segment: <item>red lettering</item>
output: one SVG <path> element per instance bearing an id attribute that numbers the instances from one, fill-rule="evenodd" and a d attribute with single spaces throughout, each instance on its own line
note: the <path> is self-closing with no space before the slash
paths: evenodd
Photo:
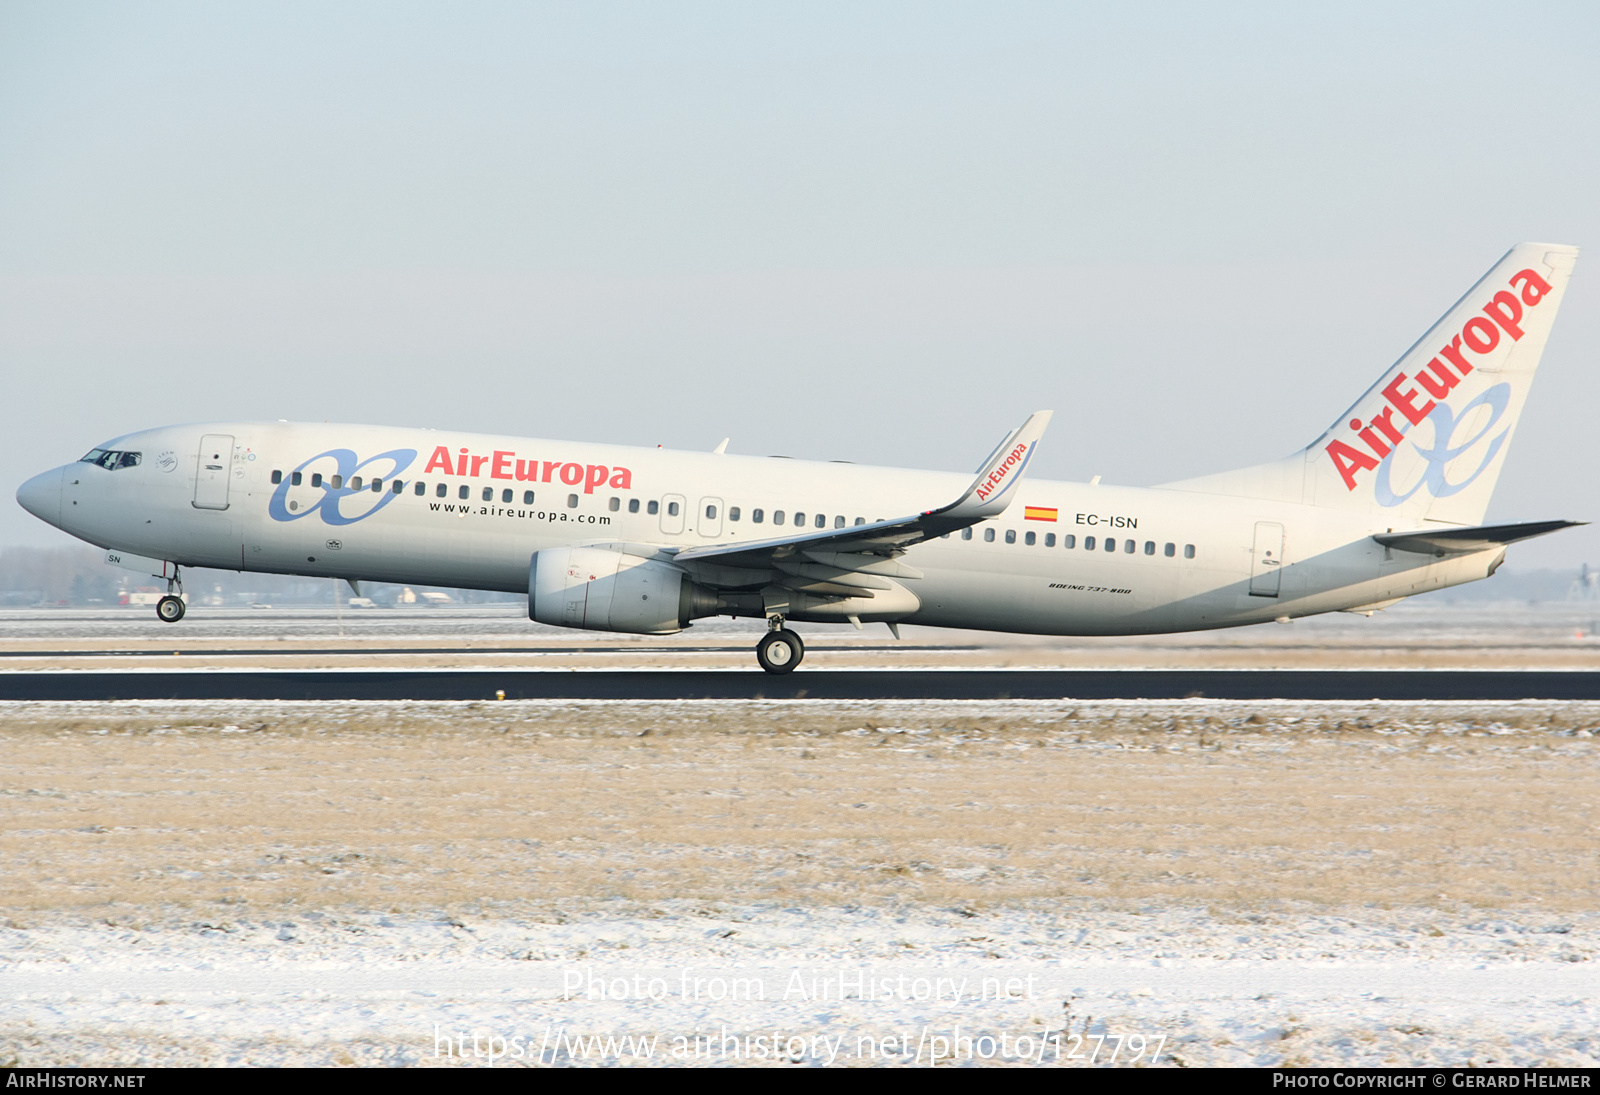
<path id="1" fill-rule="evenodd" d="M 514 452 L 496 450 L 493 455 L 490 477 L 500 479 L 512 479 L 511 471 L 510 458 L 514 456 Z"/>
<path id="2" fill-rule="evenodd" d="M 1431 399 L 1424 407 L 1418 408 L 1415 403 L 1420 394 L 1414 389 L 1401 392 L 1399 387 L 1409 378 L 1402 372 L 1384 388 L 1382 393 L 1391 404 L 1402 413 L 1411 424 L 1415 425 L 1423 421 L 1436 405 Z"/>
<path id="3" fill-rule="evenodd" d="M 560 466 L 560 478 L 562 483 L 568 485 L 576 485 L 584 480 L 584 470 L 581 465 L 574 463 L 567 463 Z"/>
<path id="4" fill-rule="evenodd" d="M 1459 383 L 1459 378 L 1435 356 L 1416 376 L 1416 380 L 1436 399 L 1444 399 L 1451 389 Z"/>
<path id="5" fill-rule="evenodd" d="M 631 470 L 623 467 L 613 468 L 613 474 L 609 484 L 612 488 L 625 490 L 631 488 Z"/>
<path id="6" fill-rule="evenodd" d="M 1518 324 L 1523 314 L 1523 306 L 1514 294 L 1501 290 L 1482 310 L 1497 323 L 1515 340 L 1520 340 L 1524 332 Z"/>
<path id="7" fill-rule="evenodd" d="M 463 447 L 459 451 L 460 455 L 457 464 L 457 475 L 466 477 L 467 473 L 468 462 L 467 449 Z"/>
<path id="8" fill-rule="evenodd" d="M 605 485 L 608 480 L 610 470 L 608 466 L 602 465 L 587 465 L 585 469 L 585 494 L 592 494 L 596 486 Z"/>
<path id="9" fill-rule="evenodd" d="M 1462 377 L 1473 371 L 1473 366 L 1466 362 L 1461 350 L 1462 337 L 1458 335 L 1453 338 L 1448 346 L 1442 347 L 1440 353 L 1453 364 Z"/>
<path id="10" fill-rule="evenodd" d="M 482 466 L 489 461 L 489 457 L 485 456 L 471 456 L 472 466 L 471 474 L 473 478 L 480 475 Z"/>
<path id="11" fill-rule="evenodd" d="M 1551 292 L 1551 285 L 1531 269 L 1526 269 L 1512 276 L 1509 283 L 1515 288 L 1522 282 L 1520 290 L 1523 303 L 1531 307 L 1539 304 L 1545 296 Z"/>
<path id="12" fill-rule="evenodd" d="M 1469 349 L 1480 355 L 1487 354 L 1496 347 L 1500 339 L 1499 329 L 1487 319 L 1480 317 L 1474 317 L 1465 324 L 1462 335 Z M 1474 334 L 1479 335 L 1475 339 Z"/>
<path id="13" fill-rule="evenodd" d="M 1358 432 L 1361 438 L 1377 456 L 1381 458 L 1387 456 L 1390 450 L 1372 431 L 1369 427 Z"/>
<path id="14" fill-rule="evenodd" d="M 1353 490 L 1356 485 L 1355 473 L 1360 470 L 1376 468 L 1379 462 L 1372 457 L 1336 439 L 1327 446 L 1327 451 L 1349 490 Z"/>
<path id="15" fill-rule="evenodd" d="M 554 469 L 560 466 L 560 462 L 545 461 L 542 465 L 542 481 L 547 483 L 552 481 L 551 476 Z"/>
<path id="16" fill-rule="evenodd" d="M 517 481 L 538 481 L 539 461 L 516 460 L 515 477 Z"/>
<path id="17" fill-rule="evenodd" d="M 437 446 L 424 470 L 424 474 L 429 474 L 438 469 L 448 475 L 453 473 L 453 466 L 451 454 L 445 446 Z"/>
<path id="18" fill-rule="evenodd" d="M 1403 431 L 1395 426 L 1392 421 L 1393 407 L 1385 406 L 1378 414 L 1374 415 L 1370 421 L 1369 425 L 1377 427 L 1388 439 L 1393 444 L 1398 444 L 1403 438 Z"/>

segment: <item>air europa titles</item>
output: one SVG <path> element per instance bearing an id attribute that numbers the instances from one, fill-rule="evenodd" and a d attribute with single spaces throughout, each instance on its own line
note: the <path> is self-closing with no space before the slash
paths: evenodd
<path id="1" fill-rule="evenodd" d="M 1007 479 L 1028 451 L 1028 444 L 1019 444 L 1007 454 L 1005 458 L 976 488 L 976 494 L 979 501 L 987 500 Z"/>
<path id="2" fill-rule="evenodd" d="M 629 468 L 569 462 L 520 459 L 514 451 L 495 450 L 489 455 L 476 455 L 463 446 L 453 456 L 447 446 L 437 446 L 424 470 L 424 475 L 438 471 L 449 476 L 483 478 L 487 467 L 487 478 L 512 481 L 549 483 L 556 482 L 575 487 L 581 484 L 586 494 L 592 494 L 597 487 L 608 486 L 615 489 L 630 489 L 632 474 Z"/>
<path id="3" fill-rule="evenodd" d="M 1468 352 L 1480 358 L 1495 352 L 1504 337 L 1517 342 L 1524 334 L 1521 324 L 1526 308 L 1537 307 L 1551 291 L 1551 285 L 1532 269 L 1525 269 L 1509 278 L 1512 291 L 1500 290 L 1449 340 L 1413 379 L 1401 371 L 1381 391 L 1388 403 L 1366 423 L 1355 417 L 1347 425 L 1362 447 L 1336 438 L 1325 448 L 1349 491 L 1356 489 L 1358 472 L 1375 468 L 1399 444 L 1410 427 L 1422 423 L 1474 367 L 1467 358 Z M 1438 445 L 1448 446 L 1448 438 L 1441 438 Z"/>

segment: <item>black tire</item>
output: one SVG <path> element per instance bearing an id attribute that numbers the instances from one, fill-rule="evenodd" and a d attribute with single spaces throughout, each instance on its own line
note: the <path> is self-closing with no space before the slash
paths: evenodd
<path id="1" fill-rule="evenodd" d="M 161 622 L 172 623 L 179 622 L 185 616 L 186 606 L 183 600 L 178 597 L 169 595 L 161 598 L 156 605 L 156 613 Z"/>
<path id="2" fill-rule="evenodd" d="M 793 671 L 804 658 L 804 645 L 799 635 L 786 629 L 770 632 L 759 641 L 756 651 L 758 662 L 767 673 L 784 674 Z"/>

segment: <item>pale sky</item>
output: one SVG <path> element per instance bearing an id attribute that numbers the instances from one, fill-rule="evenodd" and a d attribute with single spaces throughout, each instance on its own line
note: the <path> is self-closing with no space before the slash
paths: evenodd
<path id="1" fill-rule="evenodd" d="M 702 449 L 730 435 L 732 451 L 971 471 L 1003 432 L 1040 407 L 1058 411 L 1032 475 L 1144 485 L 1277 458 L 1310 442 L 1512 244 L 1529 239 L 1586 246 L 1500 482 L 1489 519 L 1600 518 L 1591 444 L 1600 421 L 1600 8 L 1593 4 L 702 4 L 94 3 L 0 0 L 0 366 L 7 426 L 0 437 L 0 544 L 66 542 L 9 500 L 18 482 L 121 432 L 174 422 L 234 419 L 345 420 Z M 1513 547 L 1516 567 L 1600 564 L 1600 527 Z"/>

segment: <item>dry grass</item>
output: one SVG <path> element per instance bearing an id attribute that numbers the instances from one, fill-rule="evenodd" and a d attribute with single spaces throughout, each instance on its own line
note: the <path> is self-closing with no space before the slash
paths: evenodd
<path id="1" fill-rule="evenodd" d="M 507 911 L 570 899 L 983 903 L 1091 898 L 1250 906 L 1283 899 L 1341 906 L 1454 904 L 1551 910 L 1593 908 L 1600 892 L 1596 843 L 1599 706 L 1166 705 L 699 703 L 231 705 L 20 705 L 0 714 L 0 747 L 7 759 L 0 789 L 0 905 L 24 923 L 41 912 L 215 906 Z"/>

